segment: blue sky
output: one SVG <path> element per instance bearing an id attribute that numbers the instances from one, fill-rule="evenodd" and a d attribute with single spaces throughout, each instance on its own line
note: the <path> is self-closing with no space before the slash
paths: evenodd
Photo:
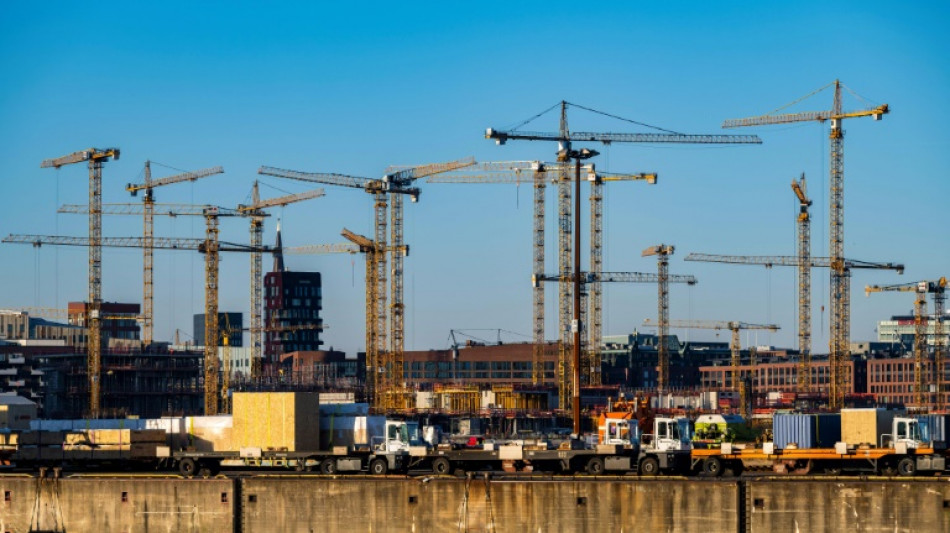
<path id="1" fill-rule="evenodd" d="M 78 165 L 57 170 L 39 169 L 39 161 L 91 146 L 121 148 L 122 156 L 104 170 L 104 202 L 129 202 L 124 184 L 139 180 L 146 158 L 183 170 L 223 165 L 226 174 L 156 190 L 157 201 L 231 206 L 247 201 L 259 165 L 379 177 L 387 165 L 435 162 L 472 155 L 480 160 L 551 159 L 556 148 L 548 143 L 512 142 L 502 147 L 482 138 L 485 127 L 507 128 L 563 100 L 681 132 L 719 133 L 722 120 L 767 113 L 839 78 L 865 100 L 846 94 L 846 108 L 887 102 L 893 111 L 880 122 L 860 118 L 845 123 L 845 248 L 847 257 L 906 263 L 905 275 L 860 271 L 853 278 L 852 338 L 873 339 L 876 321 L 912 308 L 910 294 L 863 295 L 864 284 L 907 282 L 950 274 L 946 216 L 950 112 L 943 102 L 950 89 L 946 32 L 950 9 L 946 3 L 823 2 L 641 3 L 481 2 L 460 5 L 399 3 L 238 5 L 163 2 L 158 4 L 100 3 L 90 6 L 7 5 L 0 21 L 0 140 L 6 152 L 0 185 L 0 233 L 87 234 L 83 216 L 55 214 L 58 204 L 87 202 L 85 169 Z M 698 276 L 699 286 L 672 288 L 671 317 L 777 323 L 784 329 L 745 341 L 795 347 L 795 271 L 682 262 L 686 253 L 794 254 L 796 202 L 788 183 L 805 171 L 813 199 L 813 255 L 827 255 L 827 126 L 807 123 L 738 131 L 762 136 L 763 146 L 598 146 L 597 168 L 618 172 L 658 172 L 660 184 L 624 183 L 608 185 L 606 205 L 606 270 L 655 272 L 655 260 L 640 257 L 640 249 L 663 242 L 678 247 L 670 271 Z M 528 187 L 424 184 L 420 203 L 406 205 L 407 349 L 445 348 L 450 329 L 500 328 L 530 335 L 531 191 Z M 85 250 L 0 245 L 0 307 L 60 306 L 87 296 Z M 327 345 L 352 352 L 363 349 L 363 264 L 356 256 L 289 257 L 290 269 L 323 271 Z M 273 211 L 283 219 L 285 245 L 341 242 L 341 228 L 372 234 L 371 200 L 361 191 L 326 187 L 327 197 Z M 170 340 L 176 327 L 191 334 L 191 314 L 203 308 L 203 262 L 196 253 L 156 252 L 156 334 Z M 608 286 L 604 333 L 627 334 L 656 313 L 655 286 Z M 107 300 L 141 301 L 141 252 L 105 249 L 103 294 Z M 248 257 L 228 254 L 222 263 L 222 310 L 248 311 Z M 827 273 L 814 273 L 815 351 L 827 346 Z M 645 131 L 573 108 L 569 123 L 574 130 Z M 158 220 L 155 233 L 164 236 L 202 236 L 201 220 Z M 106 236 L 140 236 L 139 219 L 106 217 Z M 306 184 L 265 178 L 264 196 L 307 190 Z M 246 221 L 224 220 L 222 239 L 247 241 Z M 827 90 L 791 110 L 827 110 L 832 98 Z M 548 338 L 555 338 L 554 287 L 548 290 Z M 557 130 L 557 115 L 551 112 L 534 122 L 536 130 Z M 554 268 L 554 240 L 549 240 L 548 271 Z M 268 221 L 265 240 L 273 241 L 274 219 Z M 690 338 L 714 338 L 712 333 L 693 331 Z M 175 172 L 155 166 L 155 177 Z"/>

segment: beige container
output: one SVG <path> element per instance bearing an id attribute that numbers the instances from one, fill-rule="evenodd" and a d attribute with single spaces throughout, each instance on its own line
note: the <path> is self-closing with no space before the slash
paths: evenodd
<path id="1" fill-rule="evenodd" d="M 186 436 L 182 445 L 187 449 L 198 451 L 234 451 L 239 448 L 232 443 L 232 427 L 233 421 L 231 416 L 205 416 L 203 417 L 189 417 L 185 418 Z"/>
<path id="2" fill-rule="evenodd" d="M 271 449 L 294 451 L 315 451 L 319 449 L 319 395 L 315 393 L 287 392 L 264 392 L 260 393 L 234 393 L 232 398 L 234 427 L 232 444 L 235 450 L 244 447 L 259 447 L 266 450 Z"/>
<path id="3" fill-rule="evenodd" d="M 892 422 L 898 412 L 881 409 L 867 408 L 869 409 L 841 409 L 841 441 L 850 445 L 869 444 L 876 447 L 881 444 L 881 435 L 890 433 Z"/>

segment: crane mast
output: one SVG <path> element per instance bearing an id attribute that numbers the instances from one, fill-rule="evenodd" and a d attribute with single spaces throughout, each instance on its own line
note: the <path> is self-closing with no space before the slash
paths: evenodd
<path id="1" fill-rule="evenodd" d="M 87 161 L 89 172 L 89 256 L 88 281 L 89 291 L 88 314 L 88 342 L 87 375 L 89 382 L 89 417 L 98 418 L 101 404 L 100 383 L 102 346 L 101 345 L 101 252 L 102 242 L 101 209 L 102 200 L 101 193 L 102 166 L 105 161 L 119 159 L 120 153 L 118 148 L 103 149 L 91 148 L 58 158 L 45 160 L 40 164 L 41 168 L 59 168 L 65 165 Z"/>
<path id="2" fill-rule="evenodd" d="M 811 350 L 811 328 L 810 311 L 811 293 L 810 268 L 831 268 L 833 260 L 827 257 L 810 257 L 810 245 L 806 243 L 807 237 L 803 240 L 803 235 L 810 235 L 810 230 L 806 221 L 802 221 L 802 217 L 807 215 L 807 205 L 802 204 L 804 196 L 804 188 L 802 188 L 802 194 L 799 198 L 802 205 L 798 220 L 799 252 L 798 256 L 746 256 L 691 253 L 686 256 L 685 261 L 715 262 L 729 264 L 752 265 L 762 265 L 768 268 L 775 266 L 793 266 L 798 267 L 799 334 L 800 350 L 805 349 L 801 353 L 798 370 L 797 383 L 799 392 L 807 392 L 811 389 L 812 379 L 810 368 Z M 849 259 L 845 259 L 843 263 L 849 276 L 852 269 L 862 269 L 893 270 L 903 274 L 904 264 L 873 262 Z M 803 255 L 803 251 L 808 255 Z"/>
<path id="3" fill-rule="evenodd" d="M 834 85 L 832 110 L 789 114 L 772 114 L 742 119 L 724 120 L 723 128 L 792 123 L 807 121 L 830 121 L 830 183 L 829 202 L 830 214 L 829 249 L 831 258 L 830 283 L 831 304 L 829 370 L 829 406 L 835 410 L 843 405 L 845 384 L 842 372 L 842 362 L 850 357 L 850 270 L 845 266 L 844 251 L 844 205 L 843 132 L 842 119 L 870 116 L 879 121 L 889 110 L 888 105 L 884 104 L 873 108 L 854 112 L 842 112 L 841 85 L 839 79 L 830 84 L 815 93 Z"/>
<path id="4" fill-rule="evenodd" d="M 151 344 L 153 339 L 154 319 L 154 254 L 153 250 L 155 203 L 153 188 L 186 181 L 194 181 L 198 179 L 216 174 L 223 173 L 223 168 L 219 166 L 192 172 L 186 172 L 152 181 L 151 170 L 151 160 L 146 160 L 144 168 L 144 184 L 128 184 L 125 189 L 135 196 L 139 190 L 143 190 L 143 236 L 144 240 L 143 253 L 143 295 L 142 340 L 145 345 Z"/>
<path id="5" fill-rule="evenodd" d="M 335 173 L 317 173 L 288 170 L 265 166 L 260 167 L 258 174 L 361 189 L 374 196 L 374 241 L 379 252 L 373 254 L 374 280 L 373 300 L 374 314 L 374 347 L 367 346 L 367 361 L 377 360 L 378 369 L 367 368 L 367 372 L 380 371 L 373 401 L 375 410 L 388 410 L 406 408 L 408 399 L 405 389 L 403 342 L 404 334 L 403 273 L 404 244 L 402 231 L 403 207 L 401 195 L 408 195 L 415 201 L 421 192 L 411 184 L 416 179 L 464 167 L 474 163 L 473 157 L 460 160 L 406 168 L 389 172 L 379 179 L 356 177 Z M 393 263 L 392 268 L 393 282 L 391 288 L 392 305 L 387 309 L 387 250 Z M 387 328 L 391 333 L 391 337 L 387 337 Z M 391 213 L 392 219 L 391 225 L 388 220 Z"/>
<path id="6" fill-rule="evenodd" d="M 692 286 L 698 282 L 693 275 L 667 275 L 662 278 L 660 274 L 633 272 L 580 272 L 580 283 L 586 287 L 602 283 L 650 283 L 658 285 L 662 282 L 668 283 L 682 283 Z M 544 282 L 564 282 L 564 276 L 560 275 L 543 274 L 532 276 L 532 282 L 535 287 Z M 658 381 L 667 381 L 666 377 L 658 376 L 663 367 L 657 365 Z M 570 388 L 566 391 L 558 391 L 562 397 L 570 392 Z"/>
<path id="7" fill-rule="evenodd" d="M 798 336 L 800 357 L 797 384 L 799 392 L 806 393 L 810 391 L 811 329 L 811 280 L 810 257 L 810 223 L 809 208 L 813 202 L 806 195 L 805 175 L 803 173 L 799 181 L 792 180 L 791 187 L 799 202 L 799 212 L 797 218 L 798 278 Z"/>
<path id="8" fill-rule="evenodd" d="M 251 326 L 249 330 L 251 341 L 251 363 L 250 374 L 252 379 L 259 377 L 262 372 L 262 334 L 264 330 L 262 320 L 263 296 L 263 280 L 262 253 L 258 251 L 252 251 L 250 255 L 250 264 Z M 316 189 L 269 199 L 261 200 L 259 192 L 259 182 L 255 180 L 252 190 L 252 205 L 239 205 L 237 211 L 250 218 L 250 245 L 255 250 L 263 248 L 263 230 L 264 218 L 268 215 L 262 210 L 273 207 L 281 207 L 293 203 L 324 196 L 324 189 Z"/>
<path id="9" fill-rule="evenodd" d="M 669 256 L 673 254 L 675 249 L 672 245 L 659 244 L 646 249 L 642 252 L 641 257 L 657 255 L 658 269 L 658 368 L 658 380 L 657 385 L 659 394 L 665 393 L 669 374 L 669 348 L 668 344 L 669 326 Z"/>
<path id="10" fill-rule="evenodd" d="M 761 140 L 757 136 L 741 135 L 690 135 L 663 130 L 665 133 L 619 133 L 571 132 L 568 127 L 567 112 L 568 102 L 564 101 L 558 103 L 561 111 L 558 133 L 534 132 L 486 128 L 485 138 L 494 139 L 499 146 L 510 140 L 558 141 L 558 162 L 567 162 L 567 154 L 572 152 L 572 142 L 598 142 L 606 144 L 616 142 L 697 144 L 760 144 Z M 571 195 L 569 180 L 570 168 L 564 168 L 558 174 L 558 264 L 563 281 L 559 282 L 559 292 L 558 305 L 559 353 L 556 373 L 560 390 L 571 390 L 568 381 L 572 373 L 568 359 L 572 349 L 571 326 L 573 291 L 571 284 L 571 252 L 574 245 L 571 241 L 572 229 L 570 219 L 572 215 Z M 591 344 L 591 352 L 585 353 L 585 358 L 591 365 L 598 356 L 590 354 L 597 351 L 601 339 L 597 339 L 596 345 Z M 592 199 L 592 232 L 596 230 L 593 223 L 599 216 L 599 206 L 594 207 L 593 202 L 599 202 L 600 198 Z M 589 299 L 588 312 L 600 303 L 600 293 L 595 293 Z M 591 317 L 591 322 L 596 322 L 595 328 L 587 328 L 591 336 L 598 333 L 600 313 Z M 592 258 L 601 266 L 599 252 L 592 251 Z M 593 380 L 599 379 L 599 372 L 591 372 Z"/>
<path id="11" fill-rule="evenodd" d="M 151 243 L 154 248 L 161 249 L 197 251 L 205 255 L 206 288 L 205 299 L 204 380 L 205 398 L 205 415 L 214 415 L 218 413 L 220 393 L 218 376 L 219 364 L 216 347 L 219 334 L 217 317 L 219 252 L 241 252 L 245 253 L 255 251 L 268 252 L 272 250 L 267 247 L 256 248 L 246 245 L 218 241 L 218 216 L 241 216 L 238 211 L 208 206 L 202 209 L 206 222 L 206 234 L 204 239 L 174 238 L 154 238 Z M 92 240 L 88 238 L 76 237 L 33 235 L 10 235 L 1 242 L 28 244 L 35 246 L 49 245 L 90 246 Z M 142 237 L 110 237 L 99 240 L 100 247 L 143 248 L 146 242 Z"/>
<path id="12" fill-rule="evenodd" d="M 914 316 L 914 343 L 913 347 L 914 361 L 914 402 L 919 407 L 923 407 L 925 402 L 942 406 L 941 387 L 944 376 L 943 344 L 945 340 L 942 335 L 943 305 L 947 283 L 946 277 L 933 281 L 923 281 L 894 285 L 868 285 L 865 289 L 866 296 L 878 292 L 911 292 L 915 293 Z M 936 398 L 934 402 L 924 398 L 925 385 L 924 376 L 924 368 L 927 357 L 927 297 L 928 293 L 933 295 L 934 303 L 934 363 L 932 369 L 931 381 L 935 384 Z"/>

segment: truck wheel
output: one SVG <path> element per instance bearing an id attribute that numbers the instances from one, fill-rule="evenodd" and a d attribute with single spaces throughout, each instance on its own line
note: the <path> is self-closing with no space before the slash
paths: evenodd
<path id="1" fill-rule="evenodd" d="M 180 460 L 178 466 L 180 474 L 185 477 L 193 477 L 197 470 L 197 465 L 193 458 L 185 458 Z"/>
<path id="2" fill-rule="evenodd" d="M 710 476 L 715 477 L 722 475 L 723 469 L 721 460 L 717 457 L 711 457 L 706 458 L 703 462 L 703 471 L 706 475 Z"/>
<path id="3" fill-rule="evenodd" d="M 329 458 L 323 460 L 320 464 L 319 468 L 321 473 L 325 475 L 333 475 L 337 474 L 337 464 L 335 459 Z"/>
<path id="4" fill-rule="evenodd" d="M 602 475 L 605 471 L 603 458 L 598 457 L 592 457 L 587 463 L 586 468 L 586 472 L 591 475 Z"/>
<path id="5" fill-rule="evenodd" d="M 657 476 L 660 472 L 659 461 L 654 457 L 646 457 L 640 464 L 639 470 L 641 475 L 650 476 Z"/>
<path id="6" fill-rule="evenodd" d="M 916 463 L 914 459 L 910 457 L 904 457 L 898 462 L 897 467 L 897 471 L 900 476 L 914 476 L 916 473 Z"/>
<path id="7" fill-rule="evenodd" d="M 432 472 L 437 475 L 447 475 L 451 470 L 451 466 L 450 462 L 447 458 L 439 457 L 434 459 L 432 463 Z"/>
<path id="8" fill-rule="evenodd" d="M 371 461 L 369 465 L 369 470 L 372 475 L 380 476 L 385 475 L 388 471 L 388 465 L 385 459 L 380 458 L 376 458 Z"/>

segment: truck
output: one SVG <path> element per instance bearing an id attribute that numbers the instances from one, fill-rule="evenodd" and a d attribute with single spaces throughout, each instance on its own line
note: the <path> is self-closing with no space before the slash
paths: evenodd
<path id="1" fill-rule="evenodd" d="M 759 448 L 723 442 L 720 446 L 706 449 L 696 448 L 691 451 L 691 470 L 710 476 L 721 476 L 725 470 L 730 469 L 738 476 L 743 471 L 745 463 L 754 461 L 769 464 L 775 472 L 801 474 L 816 472 L 832 475 L 844 473 L 862 473 L 909 476 L 924 472 L 943 472 L 946 468 L 946 451 L 944 446 L 926 442 L 922 439 L 919 421 L 913 418 L 898 416 L 893 418 L 889 433 L 880 435 L 878 443 L 850 444 L 838 441 L 833 448 L 804 448 L 790 447 L 783 449 L 776 448 L 773 441 L 765 443 Z"/>
<path id="2" fill-rule="evenodd" d="M 597 442 L 590 446 L 576 438 L 566 440 L 553 450 L 547 443 L 528 444 L 523 442 L 492 444 L 482 449 L 456 449 L 443 445 L 428 448 L 410 447 L 407 467 L 427 469 L 436 475 L 486 469 L 525 472 L 539 471 L 563 474 L 586 473 L 591 475 L 637 473 L 644 475 L 656 475 L 664 473 L 686 473 L 689 466 L 689 444 L 682 438 L 679 420 L 671 418 L 658 418 L 654 420 L 652 433 L 639 435 L 637 421 L 627 418 L 604 418 L 600 427 Z"/>
<path id="3" fill-rule="evenodd" d="M 410 457 L 427 448 L 420 438 L 418 423 L 395 420 L 386 420 L 384 434 L 373 436 L 369 446 L 332 446 L 326 450 L 309 450 L 291 451 L 245 447 L 235 451 L 220 451 L 160 450 L 159 468 L 176 469 L 185 477 L 215 475 L 223 469 L 285 468 L 303 472 L 317 471 L 329 475 L 347 472 L 366 472 L 373 475 L 384 475 L 390 472 L 405 472 L 410 466 Z"/>

